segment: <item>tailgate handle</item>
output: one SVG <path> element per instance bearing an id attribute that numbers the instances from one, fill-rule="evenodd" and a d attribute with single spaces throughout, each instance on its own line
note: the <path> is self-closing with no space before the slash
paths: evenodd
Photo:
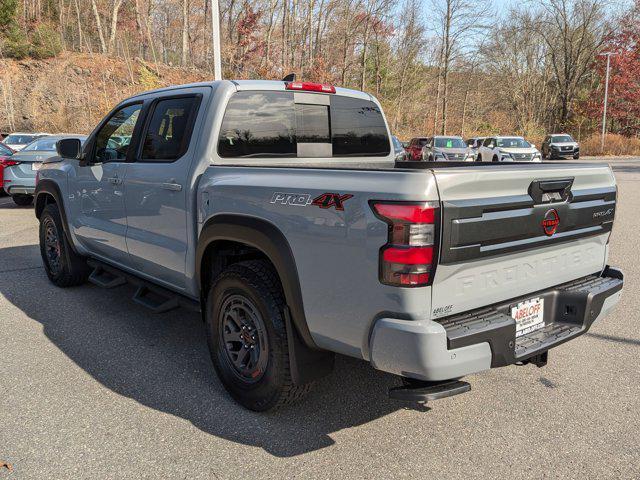
<path id="1" fill-rule="evenodd" d="M 529 190 L 529 194 L 536 204 L 543 203 L 549 203 L 570 200 L 571 188 L 574 180 L 572 177 L 567 179 L 559 179 L 541 180 L 533 181 L 530 185 Z"/>
<path id="2" fill-rule="evenodd" d="M 544 192 L 548 192 L 559 191 L 566 189 L 567 187 L 571 187 L 573 179 L 569 179 L 567 180 L 557 180 L 543 181 L 539 181 L 539 185 L 540 189 Z"/>

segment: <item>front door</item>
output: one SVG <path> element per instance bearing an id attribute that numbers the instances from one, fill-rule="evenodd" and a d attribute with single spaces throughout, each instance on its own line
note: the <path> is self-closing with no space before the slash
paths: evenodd
<path id="1" fill-rule="evenodd" d="M 93 254 L 116 263 L 127 263 L 128 255 L 125 238 L 127 228 L 124 197 L 124 180 L 128 165 L 126 161 L 131 152 L 129 148 L 142 107 L 142 102 L 122 107 L 113 113 L 87 144 L 87 152 L 83 166 L 77 165 L 69 175 L 70 193 L 73 197 L 70 203 L 74 211 L 71 217 L 75 234 L 82 245 Z"/>
<path id="2" fill-rule="evenodd" d="M 140 153 L 136 161 L 128 165 L 125 181 L 127 221 L 127 244 L 132 266 L 138 271 L 175 288 L 181 289 L 185 288 L 185 267 L 188 242 L 187 202 L 190 198 L 189 193 L 192 187 L 189 182 L 195 147 L 191 141 L 191 136 L 202 97 L 201 89 L 193 89 L 194 93 L 158 98 L 150 107 L 147 124 L 141 138 Z"/>

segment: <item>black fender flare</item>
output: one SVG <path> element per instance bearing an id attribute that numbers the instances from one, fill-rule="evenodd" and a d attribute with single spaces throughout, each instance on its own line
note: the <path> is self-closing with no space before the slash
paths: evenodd
<path id="1" fill-rule="evenodd" d="M 293 253 L 285 236 L 274 224 L 262 219 L 241 215 L 220 214 L 208 219 L 201 230 L 197 243 L 195 272 L 199 289 L 202 293 L 203 261 L 207 247 L 217 240 L 232 241 L 248 245 L 261 251 L 273 264 L 280 278 L 287 306 L 285 313 L 289 341 L 289 352 L 294 382 L 299 384 L 310 382 L 327 374 L 333 369 L 334 354 L 321 349 L 314 342 L 307 324 L 298 274 Z"/>
<path id="2" fill-rule="evenodd" d="M 51 196 L 57 205 L 62 219 L 64 233 L 68 242 L 69 246 L 73 249 L 74 253 L 78 253 L 72 241 L 61 192 L 56 182 L 49 179 L 40 179 L 37 184 L 34 192 L 35 216 L 39 221 L 43 210 L 47 203 L 46 196 Z"/>

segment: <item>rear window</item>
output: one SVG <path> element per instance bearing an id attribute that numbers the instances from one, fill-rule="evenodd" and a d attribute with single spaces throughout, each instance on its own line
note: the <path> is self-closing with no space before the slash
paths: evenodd
<path id="1" fill-rule="evenodd" d="M 329 96 L 329 105 L 295 102 L 293 92 L 242 91 L 233 95 L 227 106 L 219 136 L 218 147 L 219 156 L 227 158 L 248 157 L 306 157 L 385 156 L 390 153 L 390 144 L 384 119 L 378 106 L 371 101 L 347 97 Z"/>

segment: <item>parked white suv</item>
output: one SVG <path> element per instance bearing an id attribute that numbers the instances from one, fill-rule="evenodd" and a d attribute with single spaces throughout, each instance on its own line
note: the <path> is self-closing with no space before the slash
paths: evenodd
<path id="1" fill-rule="evenodd" d="M 489 162 L 491 161 L 496 162 L 514 161 L 521 162 L 542 162 L 541 154 L 534 145 L 529 143 L 522 137 L 508 136 L 510 137 L 501 136 L 497 137 L 487 137 L 478 150 L 478 161 Z"/>

